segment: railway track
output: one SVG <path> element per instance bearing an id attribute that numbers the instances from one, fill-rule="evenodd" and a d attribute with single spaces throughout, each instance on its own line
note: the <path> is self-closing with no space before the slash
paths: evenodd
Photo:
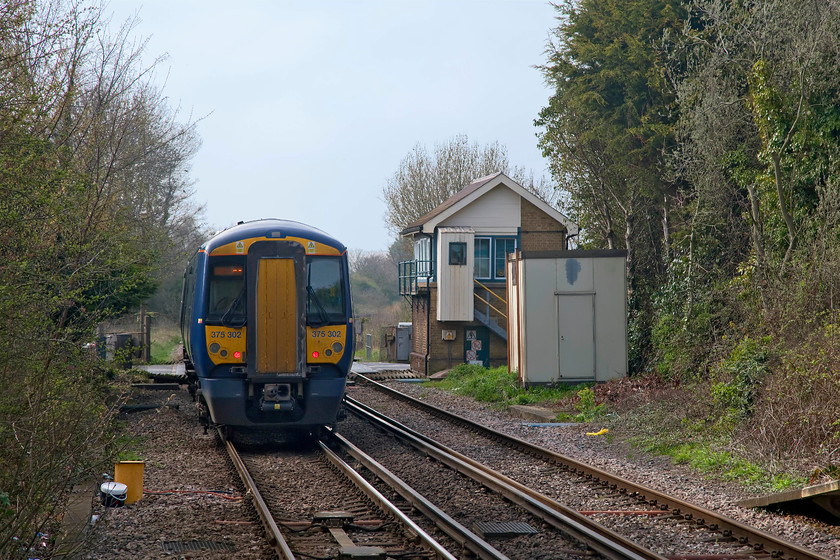
<path id="1" fill-rule="evenodd" d="M 401 404 L 394 408 L 406 409 L 404 403 L 410 403 L 412 408 L 423 412 L 430 419 L 414 420 L 413 424 L 431 428 L 433 424 L 446 424 L 435 428 L 435 437 L 447 440 L 452 447 L 461 449 L 466 456 L 474 449 L 482 449 L 482 455 L 488 455 L 487 449 L 497 449 L 499 470 L 505 471 L 511 478 L 523 478 L 522 469 L 506 470 L 505 465 L 530 465 L 530 479 L 537 470 L 541 479 L 550 478 L 564 490 L 549 497 L 567 503 L 572 494 L 586 496 L 581 500 L 576 500 L 572 509 L 583 510 L 603 525 L 620 527 L 631 540 L 659 542 L 654 548 L 664 557 L 675 559 L 702 558 L 753 558 L 757 559 L 778 558 L 788 560 L 829 560 L 825 556 L 790 543 L 709 510 L 640 485 L 546 449 L 482 426 L 357 375 L 360 381 L 390 399 L 398 399 Z M 366 408 L 360 402 L 353 407 Z M 367 414 L 377 414 L 371 410 Z"/>
<path id="2" fill-rule="evenodd" d="M 316 447 L 268 448 L 241 451 L 220 433 L 226 449 L 263 524 L 268 542 L 279 558 L 287 560 L 298 558 L 332 558 L 364 560 L 392 558 L 415 558 L 452 560 L 456 558 L 404 514 L 402 510 L 381 494 L 322 441 Z"/>
<path id="3" fill-rule="evenodd" d="M 492 493 L 481 493 L 480 484 L 491 487 L 515 505 L 505 505 L 531 512 L 537 526 L 514 540 L 498 538 L 498 527 L 491 524 L 467 526 L 455 518 L 463 514 L 444 511 L 339 433 L 328 433 L 318 444 L 318 449 L 268 448 L 242 451 L 225 439 L 225 446 L 264 525 L 269 542 L 279 558 L 335 558 L 344 559 L 427 558 L 453 559 L 458 558 L 506 559 L 511 558 L 578 558 L 624 560 L 663 560 L 660 556 L 641 549 L 618 536 L 593 529 L 585 519 L 574 519 L 575 513 L 555 511 L 512 487 L 512 482 L 469 467 L 465 469 L 482 480 L 467 490 L 483 495 L 476 512 L 499 509 L 490 503 L 502 501 Z M 461 461 L 439 449 L 433 453 L 438 462 L 431 467 L 440 469 Z M 419 473 L 426 456 L 418 456 L 420 468 L 412 468 L 420 477 L 443 478 L 442 474 Z M 501 529 L 508 533 L 522 531 L 508 522 Z M 572 536 L 550 534 L 555 527 Z M 490 542 L 489 534 L 502 542 Z M 437 531 L 437 540 L 428 535 Z"/>
<path id="4" fill-rule="evenodd" d="M 470 541 L 463 547 L 478 558 L 558 558 L 605 558 L 617 560 L 665 560 L 661 556 L 643 548 L 581 515 L 530 490 L 510 479 L 398 424 L 360 404 L 348 400 L 349 413 L 364 420 L 342 424 L 342 431 L 365 452 L 379 460 L 392 471 L 405 478 L 405 482 L 428 496 L 433 496 L 436 506 L 450 513 L 463 532 L 475 531 L 487 540 L 486 550 L 473 549 Z M 367 467 L 367 460 L 359 459 Z M 450 535 L 460 542 L 458 535 Z"/>

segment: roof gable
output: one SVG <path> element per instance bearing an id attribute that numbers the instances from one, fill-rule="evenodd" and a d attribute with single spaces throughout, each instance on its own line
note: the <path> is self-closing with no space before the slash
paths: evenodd
<path id="1" fill-rule="evenodd" d="M 419 232 L 426 233 L 433 233 L 436 227 L 448 218 L 459 212 L 495 188 L 500 187 L 507 188 L 532 204 L 558 222 L 563 225 L 569 234 L 577 233 L 579 227 L 562 213 L 550 206 L 541 199 L 504 174 L 500 172 L 476 180 L 448 199 L 431 211 L 405 227 L 399 234 L 406 235 Z"/>

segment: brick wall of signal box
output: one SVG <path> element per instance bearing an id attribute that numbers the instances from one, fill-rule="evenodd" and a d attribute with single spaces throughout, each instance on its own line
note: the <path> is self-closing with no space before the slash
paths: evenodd
<path id="1" fill-rule="evenodd" d="M 522 252 L 537 251 L 557 251 L 565 249 L 565 230 L 563 226 L 547 214 L 529 202 L 523 199 L 521 205 L 521 248 Z"/>

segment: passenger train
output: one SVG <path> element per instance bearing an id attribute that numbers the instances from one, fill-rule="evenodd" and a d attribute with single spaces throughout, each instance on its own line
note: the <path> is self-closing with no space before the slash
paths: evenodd
<path id="1" fill-rule="evenodd" d="M 186 369 L 191 391 L 199 404 L 202 423 L 238 430 L 272 430 L 316 433 L 320 427 L 336 422 L 355 349 L 346 246 L 319 229 L 293 221 L 268 219 L 244 222 L 215 235 L 196 251 L 185 270 L 181 311 L 181 329 Z"/>

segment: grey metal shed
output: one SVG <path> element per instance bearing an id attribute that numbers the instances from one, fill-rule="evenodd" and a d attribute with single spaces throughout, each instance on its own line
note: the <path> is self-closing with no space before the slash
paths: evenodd
<path id="1" fill-rule="evenodd" d="M 508 361 L 511 371 L 518 371 L 520 383 L 524 385 L 605 381 L 627 375 L 626 251 L 615 250 L 605 251 L 574 250 L 555 252 L 516 252 L 508 258 Z"/>
<path id="2" fill-rule="evenodd" d="M 412 346 L 411 339 L 413 331 L 413 324 L 410 322 L 399 322 L 396 331 L 396 361 L 401 362 L 408 362 Z"/>

